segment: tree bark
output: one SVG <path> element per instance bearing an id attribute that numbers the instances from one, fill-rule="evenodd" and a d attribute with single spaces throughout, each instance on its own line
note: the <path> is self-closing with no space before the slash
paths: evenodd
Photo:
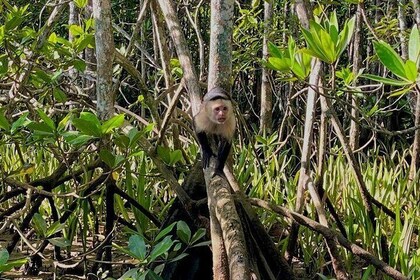
<path id="1" fill-rule="evenodd" d="M 270 75 L 271 71 L 263 66 L 262 73 L 261 96 L 260 126 L 260 131 L 270 133 L 272 128 L 272 108 L 273 104 L 272 97 L 272 93 L 270 81 Z M 263 60 L 267 60 L 269 55 L 268 50 L 268 43 L 270 40 L 270 35 L 272 31 L 272 20 L 273 0 L 264 1 L 264 25 L 263 48 Z"/>
<path id="2" fill-rule="evenodd" d="M 208 85 L 208 91 L 217 86 L 220 86 L 230 92 L 232 67 L 232 45 L 231 40 L 233 29 L 233 16 L 234 0 L 211 0 L 211 24 L 210 43 L 209 62 Z"/>
<path id="3" fill-rule="evenodd" d="M 201 92 L 194 64 L 191 57 L 187 42 L 183 33 L 176 13 L 173 5 L 172 1 L 162 0 L 158 0 L 160 7 L 165 18 L 165 20 L 173 41 L 178 55 L 179 61 L 183 70 L 183 78 L 185 79 L 190 98 L 192 110 L 192 115 L 196 115 L 199 111 L 199 107 L 201 102 Z"/>
<path id="4" fill-rule="evenodd" d="M 351 118 L 349 138 L 350 140 L 350 146 L 353 151 L 358 149 L 359 144 L 359 140 L 360 130 L 359 125 L 356 121 L 359 117 L 359 113 L 357 109 L 359 105 L 358 98 L 351 93 L 351 105 L 352 103 L 351 112 Z M 360 66 L 360 57 L 359 59 L 360 54 L 359 50 L 360 46 L 360 41 L 361 35 L 360 37 L 361 27 L 361 4 L 359 3 L 357 7 L 355 23 L 355 28 L 353 40 L 353 58 L 352 56 L 353 63 L 353 67 L 352 71 L 355 76 L 358 74 Z M 355 85 L 355 80 L 352 84 Z"/>
<path id="5" fill-rule="evenodd" d="M 97 113 L 100 119 L 105 120 L 113 116 L 114 112 L 114 103 L 115 99 L 112 88 L 112 84 L 114 49 L 115 50 L 112 30 L 111 17 L 111 5 L 110 0 L 93 0 L 93 17 L 95 20 L 95 39 L 96 49 L 97 71 L 96 96 L 97 98 Z"/>

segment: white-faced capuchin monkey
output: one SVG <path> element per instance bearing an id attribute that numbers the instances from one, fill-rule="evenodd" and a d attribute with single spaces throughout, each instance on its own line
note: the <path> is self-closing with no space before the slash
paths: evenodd
<path id="1" fill-rule="evenodd" d="M 223 175 L 223 169 L 231 148 L 233 138 L 236 126 L 236 121 L 230 96 L 225 90 L 219 87 L 215 87 L 205 94 L 202 101 L 199 113 L 194 116 L 194 125 L 198 140 L 201 147 L 203 167 L 206 168 L 209 166 L 211 156 L 217 156 L 217 161 L 215 169 L 215 174 L 219 174 Z M 216 147 L 212 148 L 211 142 L 213 141 Z"/>

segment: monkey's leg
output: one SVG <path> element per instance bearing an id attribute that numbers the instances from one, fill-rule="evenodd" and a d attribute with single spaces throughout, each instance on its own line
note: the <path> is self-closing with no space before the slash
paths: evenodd
<path id="1" fill-rule="evenodd" d="M 211 155 L 212 156 L 215 154 L 212 151 L 212 150 L 209 143 L 207 134 L 204 132 L 198 132 L 197 135 L 198 140 L 201 147 L 202 156 L 203 168 L 205 168 L 209 167 Z"/>
<path id="2" fill-rule="evenodd" d="M 231 148 L 231 142 L 230 142 L 225 139 L 220 139 L 216 166 L 215 173 L 222 175 L 224 174 L 223 169 L 225 165 L 227 159 Z"/>

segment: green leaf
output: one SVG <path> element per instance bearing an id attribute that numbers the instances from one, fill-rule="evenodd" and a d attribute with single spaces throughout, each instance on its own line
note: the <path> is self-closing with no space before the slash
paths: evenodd
<path id="1" fill-rule="evenodd" d="M 405 70 L 405 73 L 408 80 L 414 83 L 415 83 L 418 75 L 418 72 L 416 64 L 412 61 L 411 60 L 407 60 L 404 66 Z"/>
<path id="2" fill-rule="evenodd" d="M 6 272 L 11 270 L 15 267 L 20 267 L 26 263 L 27 263 L 28 260 L 26 259 L 19 259 L 17 260 L 9 261 L 9 262 L 3 265 L 0 265 L 0 273 L 2 272 Z"/>
<path id="3" fill-rule="evenodd" d="M 65 224 L 62 224 L 58 221 L 56 221 L 50 226 L 46 232 L 46 237 L 49 237 L 61 231 L 66 227 Z"/>
<path id="4" fill-rule="evenodd" d="M 329 33 L 326 32 L 326 31 L 322 29 L 319 31 L 319 35 L 321 43 L 322 51 L 327 59 L 326 63 L 332 64 L 337 58 L 335 51 L 335 45 Z"/>
<path id="5" fill-rule="evenodd" d="M 191 239 L 190 244 L 194 244 L 198 241 L 203 237 L 205 236 L 206 232 L 207 231 L 203 228 L 199 228 L 194 234 L 192 238 Z"/>
<path id="6" fill-rule="evenodd" d="M 84 134 L 96 137 L 101 137 L 102 135 L 101 126 L 99 121 L 97 117 L 93 114 L 89 112 L 83 112 L 80 114 L 80 118 L 74 119 L 73 119 L 72 123 L 78 130 Z"/>
<path id="7" fill-rule="evenodd" d="M 57 237 L 53 238 L 49 238 L 48 241 L 53 245 L 58 247 L 63 248 L 71 246 L 71 242 L 67 239 L 63 237 Z"/>
<path id="8" fill-rule="evenodd" d="M 160 233 L 156 236 L 155 241 L 158 241 L 165 236 L 170 232 L 171 232 L 174 227 L 177 223 L 175 222 L 170 225 L 166 227 L 166 228 L 159 232 Z"/>
<path id="9" fill-rule="evenodd" d="M 58 124 L 57 129 L 60 131 L 64 130 L 67 125 L 71 119 L 73 115 L 72 114 L 71 112 L 69 113 L 61 120 L 60 121 Z"/>
<path id="10" fill-rule="evenodd" d="M 40 109 L 37 109 L 37 112 L 40 117 L 49 128 L 51 128 L 51 131 L 54 131 L 55 129 L 55 125 L 54 121 L 50 118 L 48 116 L 45 112 Z"/>
<path id="11" fill-rule="evenodd" d="M 48 136 L 52 136 L 54 135 L 53 131 L 50 126 L 43 122 L 41 123 L 31 122 L 27 124 L 27 127 L 33 131 L 34 133 L 34 135 L 43 136 L 41 135 Z"/>
<path id="12" fill-rule="evenodd" d="M 171 163 L 171 150 L 167 147 L 159 145 L 156 150 L 158 155 L 162 160 L 165 164 L 170 165 Z"/>
<path id="13" fill-rule="evenodd" d="M 70 34 L 74 36 L 80 36 L 84 34 L 85 33 L 82 27 L 78 25 L 72 24 L 74 25 L 70 25 L 69 30 Z"/>
<path id="14" fill-rule="evenodd" d="M 131 237 L 130 235 L 128 247 L 131 253 L 134 255 L 141 261 L 145 259 L 147 252 L 147 250 L 145 242 L 143 237 L 139 235 L 132 235 Z"/>
<path id="15" fill-rule="evenodd" d="M 89 0 L 74 0 L 74 2 L 79 9 L 82 9 L 87 5 L 88 1 Z"/>
<path id="16" fill-rule="evenodd" d="M 282 59 L 275 57 L 269 57 L 268 59 L 268 63 L 271 64 L 272 68 L 273 69 L 279 71 L 288 71 L 291 63 L 289 58 L 282 58 Z"/>
<path id="17" fill-rule="evenodd" d="M 83 135 L 77 134 L 76 136 L 68 134 L 64 135 L 63 135 L 65 139 L 69 144 L 77 146 L 83 145 L 87 143 L 96 137 L 88 135 Z"/>
<path id="18" fill-rule="evenodd" d="M 348 22 L 347 20 L 342 30 L 339 35 L 339 39 L 336 51 L 338 56 L 340 56 L 344 51 L 347 47 L 351 40 L 354 31 L 355 23 L 355 17 L 352 17 Z"/>
<path id="19" fill-rule="evenodd" d="M 100 149 L 99 155 L 102 161 L 106 163 L 110 168 L 113 168 L 115 165 L 115 156 L 108 150 L 102 149 L 101 151 Z"/>
<path id="20" fill-rule="evenodd" d="M 6 109 L 4 108 L 0 108 L 0 129 L 2 129 L 8 132 L 10 132 L 10 124 L 8 120 L 6 119 L 5 114 Z"/>
<path id="21" fill-rule="evenodd" d="M 11 127 L 11 134 L 14 134 L 17 130 L 18 128 L 27 126 L 31 121 L 27 118 L 29 112 L 25 112 L 27 113 L 23 113 L 19 118 L 19 119 L 14 122 Z"/>
<path id="22" fill-rule="evenodd" d="M 6 264 L 9 258 L 9 254 L 7 250 L 4 248 L 3 247 L 0 251 L 0 265 L 2 265 Z"/>
<path id="23" fill-rule="evenodd" d="M 102 134 L 106 134 L 110 133 L 113 129 L 118 128 L 122 126 L 124 122 L 124 114 L 120 114 L 118 115 L 113 117 L 108 120 L 102 124 L 101 128 Z"/>
<path id="24" fill-rule="evenodd" d="M 176 150 L 171 152 L 170 153 L 170 164 L 173 165 L 180 161 L 181 159 L 182 161 L 183 156 L 181 150 Z"/>
<path id="25" fill-rule="evenodd" d="M 46 221 L 43 218 L 39 213 L 35 213 L 32 220 L 34 225 L 35 230 L 36 228 L 37 233 L 41 235 L 42 237 L 46 237 L 47 225 Z"/>
<path id="26" fill-rule="evenodd" d="M 86 69 L 86 64 L 83 60 L 77 59 L 75 59 L 72 63 L 75 69 L 79 71 L 80 72 L 84 72 Z"/>
<path id="27" fill-rule="evenodd" d="M 308 46 L 308 50 L 310 50 L 312 55 L 316 57 L 325 62 L 329 63 L 329 59 L 324 50 L 323 49 L 323 45 L 321 40 L 319 37 L 320 30 L 322 30 L 322 28 L 319 24 L 314 21 L 310 21 L 310 30 L 302 29 L 302 33 L 306 41 Z"/>
<path id="28" fill-rule="evenodd" d="M 170 236 L 166 236 L 164 239 L 155 246 L 154 247 L 150 255 L 150 262 L 152 262 L 164 254 L 167 253 L 172 246 L 174 242 L 171 238 Z"/>
<path id="29" fill-rule="evenodd" d="M 279 58 L 283 58 L 283 55 L 280 49 L 275 45 L 271 42 L 268 42 L 268 48 L 270 55 L 270 56 Z"/>
<path id="30" fill-rule="evenodd" d="M 135 146 L 142 135 L 144 133 L 142 133 L 137 130 L 138 129 L 134 127 L 129 131 L 128 136 L 130 140 L 129 143 L 129 147 L 131 148 L 135 147 Z"/>
<path id="31" fill-rule="evenodd" d="M 183 221 L 179 221 L 177 224 L 177 234 L 181 241 L 182 241 L 186 244 L 189 244 L 191 236 L 191 231 L 187 224 Z"/>
<path id="32" fill-rule="evenodd" d="M 399 86 L 406 86 L 411 84 L 411 82 L 399 80 L 387 78 L 375 75 L 369 74 L 364 74 L 360 76 L 363 77 L 364 77 L 369 79 L 375 81 L 386 84 L 390 85 Z"/>
<path id="33" fill-rule="evenodd" d="M 62 90 L 58 88 L 54 88 L 53 93 L 54 98 L 59 102 L 63 103 L 67 101 L 67 96 Z"/>
<path id="34" fill-rule="evenodd" d="M 389 69 L 394 75 L 396 75 L 401 78 L 407 78 L 405 72 L 404 64 L 400 56 L 394 51 L 390 45 L 383 41 L 374 41 L 374 47 L 377 54 L 379 58 L 383 65 Z"/>
<path id="35" fill-rule="evenodd" d="M 411 31 L 409 39 L 409 60 L 410 60 L 416 63 L 417 67 L 419 66 L 420 56 L 420 38 L 419 31 L 416 24 L 415 23 Z"/>

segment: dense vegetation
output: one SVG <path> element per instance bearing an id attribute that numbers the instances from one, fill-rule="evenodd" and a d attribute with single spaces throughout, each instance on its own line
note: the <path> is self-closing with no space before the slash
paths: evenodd
<path id="1" fill-rule="evenodd" d="M 157 279 L 165 267 L 189 254 L 189 249 L 208 246 L 205 224 L 200 229 L 182 221 L 168 223 L 167 216 L 170 208 L 177 203 L 175 193 L 191 172 L 199 154 L 191 123 L 191 103 L 185 89 L 184 71 L 165 25 L 164 17 L 156 1 L 112 1 L 115 53 L 113 75 L 116 115 L 105 120 L 97 116 L 95 48 L 95 23 L 92 17 L 92 5 L 83 0 L 55 4 L 45 1 L 24 2 L 0 0 L 0 232 L 1 237 L 0 272 L 9 277 L 21 274 L 37 275 L 41 271 L 45 277 L 74 274 L 103 279 L 107 277 L 141 279 Z M 238 130 L 233 149 L 233 174 L 246 195 L 299 212 L 314 221 L 322 221 L 316 201 L 310 189 L 303 189 L 303 207 L 297 207 L 302 180 L 318 193 L 329 227 L 411 279 L 420 279 L 420 174 L 419 170 L 420 80 L 420 8 L 417 1 L 300 1 L 310 5 L 311 20 L 306 27 L 291 1 L 239 1 L 235 3 L 232 64 L 232 94 L 237 106 Z M 209 49 L 210 9 L 208 1 L 185 0 L 173 2 L 204 92 L 206 88 Z M 307 279 L 331 279 L 335 273 L 323 234 L 309 225 L 299 228 L 292 266 L 298 278 Z M 261 208 L 256 208 L 265 227 L 281 252 L 290 253 L 291 217 Z M 377 266 L 341 246 L 337 247 L 345 269 L 352 279 L 392 279 Z M 272 98 L 268 119 L 262 118 L 263 104 L 268 93 Z M 313 83 L 311 79 L 316 61 L 320 63 L 318 79 Z M 312 93 L 315 101 L 311 112 L 309 98 Z M 312 125 L 307 125 L 308 111 L 312 114 Z M 264 9 L 271 9 L 271 17 L 264 16 Z M 262 43 L 261 34 L 265 34 L 268 43 Z M 262 87 L 263 82 L 268 81 L 269 89 Z"/>

